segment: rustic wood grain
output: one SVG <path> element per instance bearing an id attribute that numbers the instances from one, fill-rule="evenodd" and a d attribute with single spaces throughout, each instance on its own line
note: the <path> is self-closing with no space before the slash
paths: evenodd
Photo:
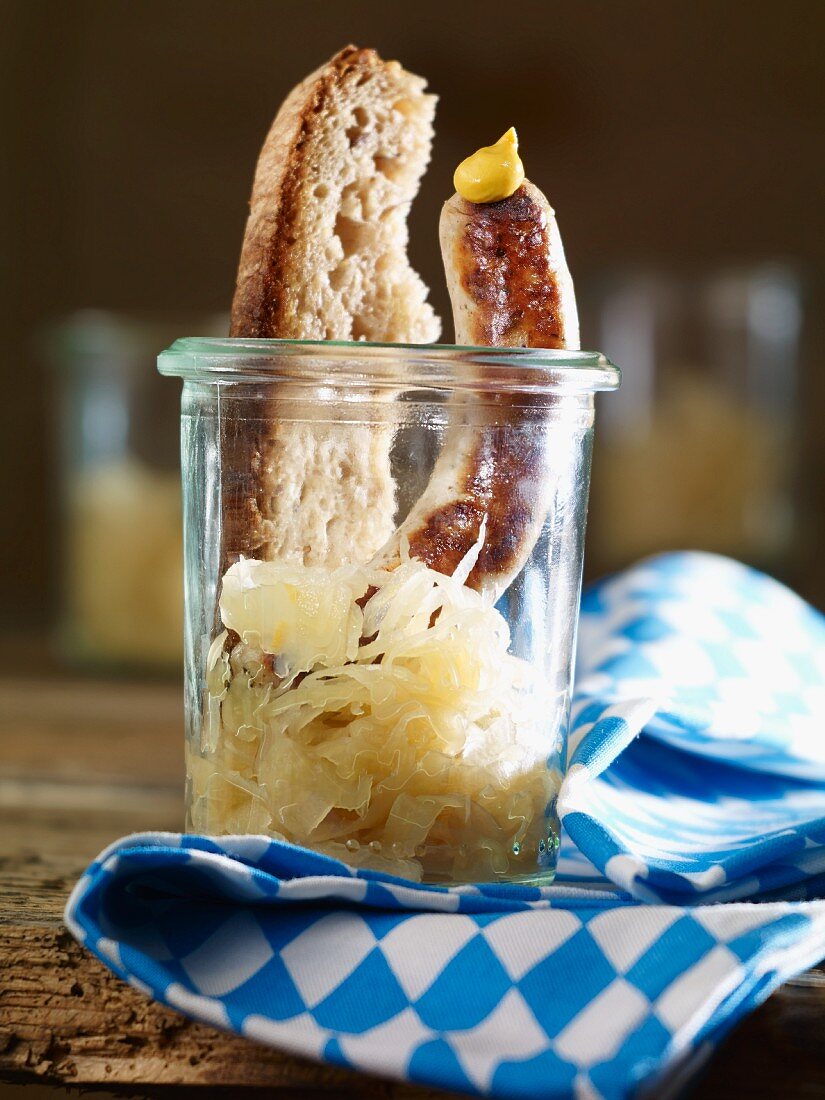
<path id="1" fill-rule="evenodd" d="M 130 831 L 180 828 L 182 809 L 182 729 L 178 687 L 151 686 L 30 680 L 15 684 L 0 681 L 0 1077 L 0 1082 L 103 1088 L 160 1099 L 184 1092 L 236 1096 L 241 1088 L 253 1095 L 350 1100 L 433 1100 L 448 1094 L 381 1081 L 291 1057 L 191 1021 L 140 996 L 79 947 L 64 928 L 60 918 L 68 891 L 89 860 L 110 841 Z M 825 972 L 816 970 L 783 987 L 728 1037 L 690 1093 L 701 1100 L 725 1100 L 741 1095 L 760 1100 L 782 1096 L 808 1100 L 825 1096 Z"/>
<path id="2" fill-rule="evenodd" d="M 181 828 L 183 783 L 181 693 L 178 685 L 145 686 L 104 681 L 95 684 L 57 681 L 0 682 L 0 1032 L 0 1082 L 120 1088 L 139 1085 L 141 1097 L 178 1085 L 277 1090 L 280 1096 L 362 1097 L 379 1100 L 430 1100 L 446 1093 L 366 1079 L 346 1070 L 294 1058 L 194 1022 L 141 996 L 114 976 L 74 941 L 61 922 L 67 893 L 91 858 L 113 839 L 136 830 Z"/>

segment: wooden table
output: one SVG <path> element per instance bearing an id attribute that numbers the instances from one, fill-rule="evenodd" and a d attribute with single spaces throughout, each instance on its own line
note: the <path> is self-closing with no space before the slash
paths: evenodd
<path id="1" fill-rule="evenodd" d="M 180 686 L 80 681 L 34 673 L 22 679 L 0 682 L 0 1082 L 138 1090 L 141 1097 L 175 1097 L 183 1086 L 222 1086 L 226 1096 L 266 1091 L 279 1097 L 421 1100 L 447 1094 L 383 1082 L 286 1056 L 186 1019 L 141 997 L 80 948 L 62 926 L 61 915 L 68 891 L 89 860 L 110 841 L 131 831 L 180 828 L 182 808 L 182 722 Z M 825 971 L 815 970 L 782 988 L 736 1029 L 720 1049 L 692 1093 L 703 1100 L 817 1098 L 825 1096 Z"/>

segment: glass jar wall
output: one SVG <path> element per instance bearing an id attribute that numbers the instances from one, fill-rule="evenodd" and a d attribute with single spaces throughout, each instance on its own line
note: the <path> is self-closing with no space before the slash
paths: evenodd
<path id="1" fill-rule="evenodd" d="M 617 370 L 593 353 L 184 339 L 159 358 L 161 372 L 183 378 L 182 434 L 185 534 L 187 755 L 187 828 L 207 834 L 262 832 L 364 866 L 424 881 L 550 880 L 558 841 L 555 801 L 564 768 L 593 428 L 593 392 L 618 385 Z"/>

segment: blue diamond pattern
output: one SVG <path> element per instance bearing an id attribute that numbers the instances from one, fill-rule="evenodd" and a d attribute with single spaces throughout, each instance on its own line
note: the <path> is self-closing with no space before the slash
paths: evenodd
<path id="1" fill-rule="evenodd" d="M 510 979 L 496 956 L 482 936 L 476 936 L 447 964 L 437 979 L 414 1005 L 422 1021 L 436 1031 L 463 1030 L 474 1027 L 488 1016 L 511 986 Z M 473 989 L 473 998 L 467 998 L 463 991 Z"/>
<path id="2" fill-rule="evenodd" d="M 571 772 L 557 798 L 566 833 L 565 880 L 549 888 L 499 884 L 459 890 L 403 884 L 377 872 L 354 872 L 334 860 L 275 840 L 147 834 L 119 840 L 93 862 L 66 904 L 70 931 L 115 972 L 158 1000 L 211 1025 L 226 1027 L 296 1053 L 424 1085 L 498 1097 L 549 1100 L 575 1095 L 620 1100 L 651 1088 L 681 1059 L 721 1035 L 784 980 L 825 956 L 825 712 L 825 619 L 771 579 L 711 554 L 675 554 L 653 559 L 597 585 L 582 601 L 583 636 L 607 661 L 578 654 Z M 287 970 L 280 953 L 338 906 L 354 876 L 363 892 L 347 904 L 378 942 L 411 918 L 409 953 L 397 975 L 379 946 L 366 952 L 350 927 L 315 957 L 290 956 L 303 972 Z M 220 941 L 224 921 L 254 917 L 267 942 L 238 939 Z M 419 958 L 432 982 L 412 1004 L 406 992 Z M 668 910 L 652 943 L 639 913 L 653 905 Z M 479 929 L 453 956 L 455 914 Z M 333 988 L 314 1009 L 304 1003 L 300 990 Z M 331 983 L 329 967 L 338 954 L 352 960 Z M 691 981 L 692 997 L 667 996 L 683 980 Z M 602 1044 L 604 1012 L 618 1034 Z M 215 942 L 231 942 L 225 957 L 209 957 Z M 748 912 L 726 902 L 759 900 Z M 220 998 L 203 991 L 227 988 Z M 713 951 L 714 968 L 702 968 Z"/>
<path id="3" fill-rule="evenodd" d="M 653 1002 L 680 974 L 703 958 L 705 954 L 715 946 L 716 941 L 687 914 L 665 931 L 625 974 L 626 980 L 634 985 Z"/>
<path id="4" fill-rule="evenodd" d="M 376 947 L 347 979 L 312 1010 L 313 1016 L 322 1027 L 334 1028 L 349 1033 L 357 1034 L 392 1018 L 408 1005 L 407 998 L 380 950 Z"/>
<path id="5" fill-rule="evenodd" d="M 547 1034 L 553 1038 L 580 1013 L 615 976 L 615 971 L 585 927 L 545 960 L 534 967 L 518 984 L 519 989 Z"/>

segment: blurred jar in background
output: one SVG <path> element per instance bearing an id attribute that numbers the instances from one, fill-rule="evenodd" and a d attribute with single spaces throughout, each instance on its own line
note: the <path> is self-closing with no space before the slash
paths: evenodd
<path id="1" fill-rule="evenodd" d="M 156 356 L 182 329 L 217 334 L 226 330 L 223 318 L 186 325 L 180 318 L 158 320 L 85 310 L 50 328 L 46 338 L 47 353 L 56 373 L 58 447 L 62 529 L 59 569 L 61 600 L 59 642 L 62 655 L 73 663 L 141 670 L 178 668 L 183 660 L 182 537 L 178 435 L 179 401 L 156 373 Z"/>
<path id="2" fill-rule="evenodd" d="M 595 449 L 592 482 L 592 524 L 588 534 L 589 573 L 615 570 L 653 552 L 677 549 L 701 549 L 725 554 L 787 577 L 792 568 L 796 525 L 796 481 L 800 442 L 796 404 L 802 312 L 799 276 L 784 266 L 764 266 L 691 278 L 648 272 L 625 273 L 604 279 L 585 294 L 585 323 L 589 341 L 622 366 L 623 382 L 613 401 L 600 409 L 600 438 Z"/>

